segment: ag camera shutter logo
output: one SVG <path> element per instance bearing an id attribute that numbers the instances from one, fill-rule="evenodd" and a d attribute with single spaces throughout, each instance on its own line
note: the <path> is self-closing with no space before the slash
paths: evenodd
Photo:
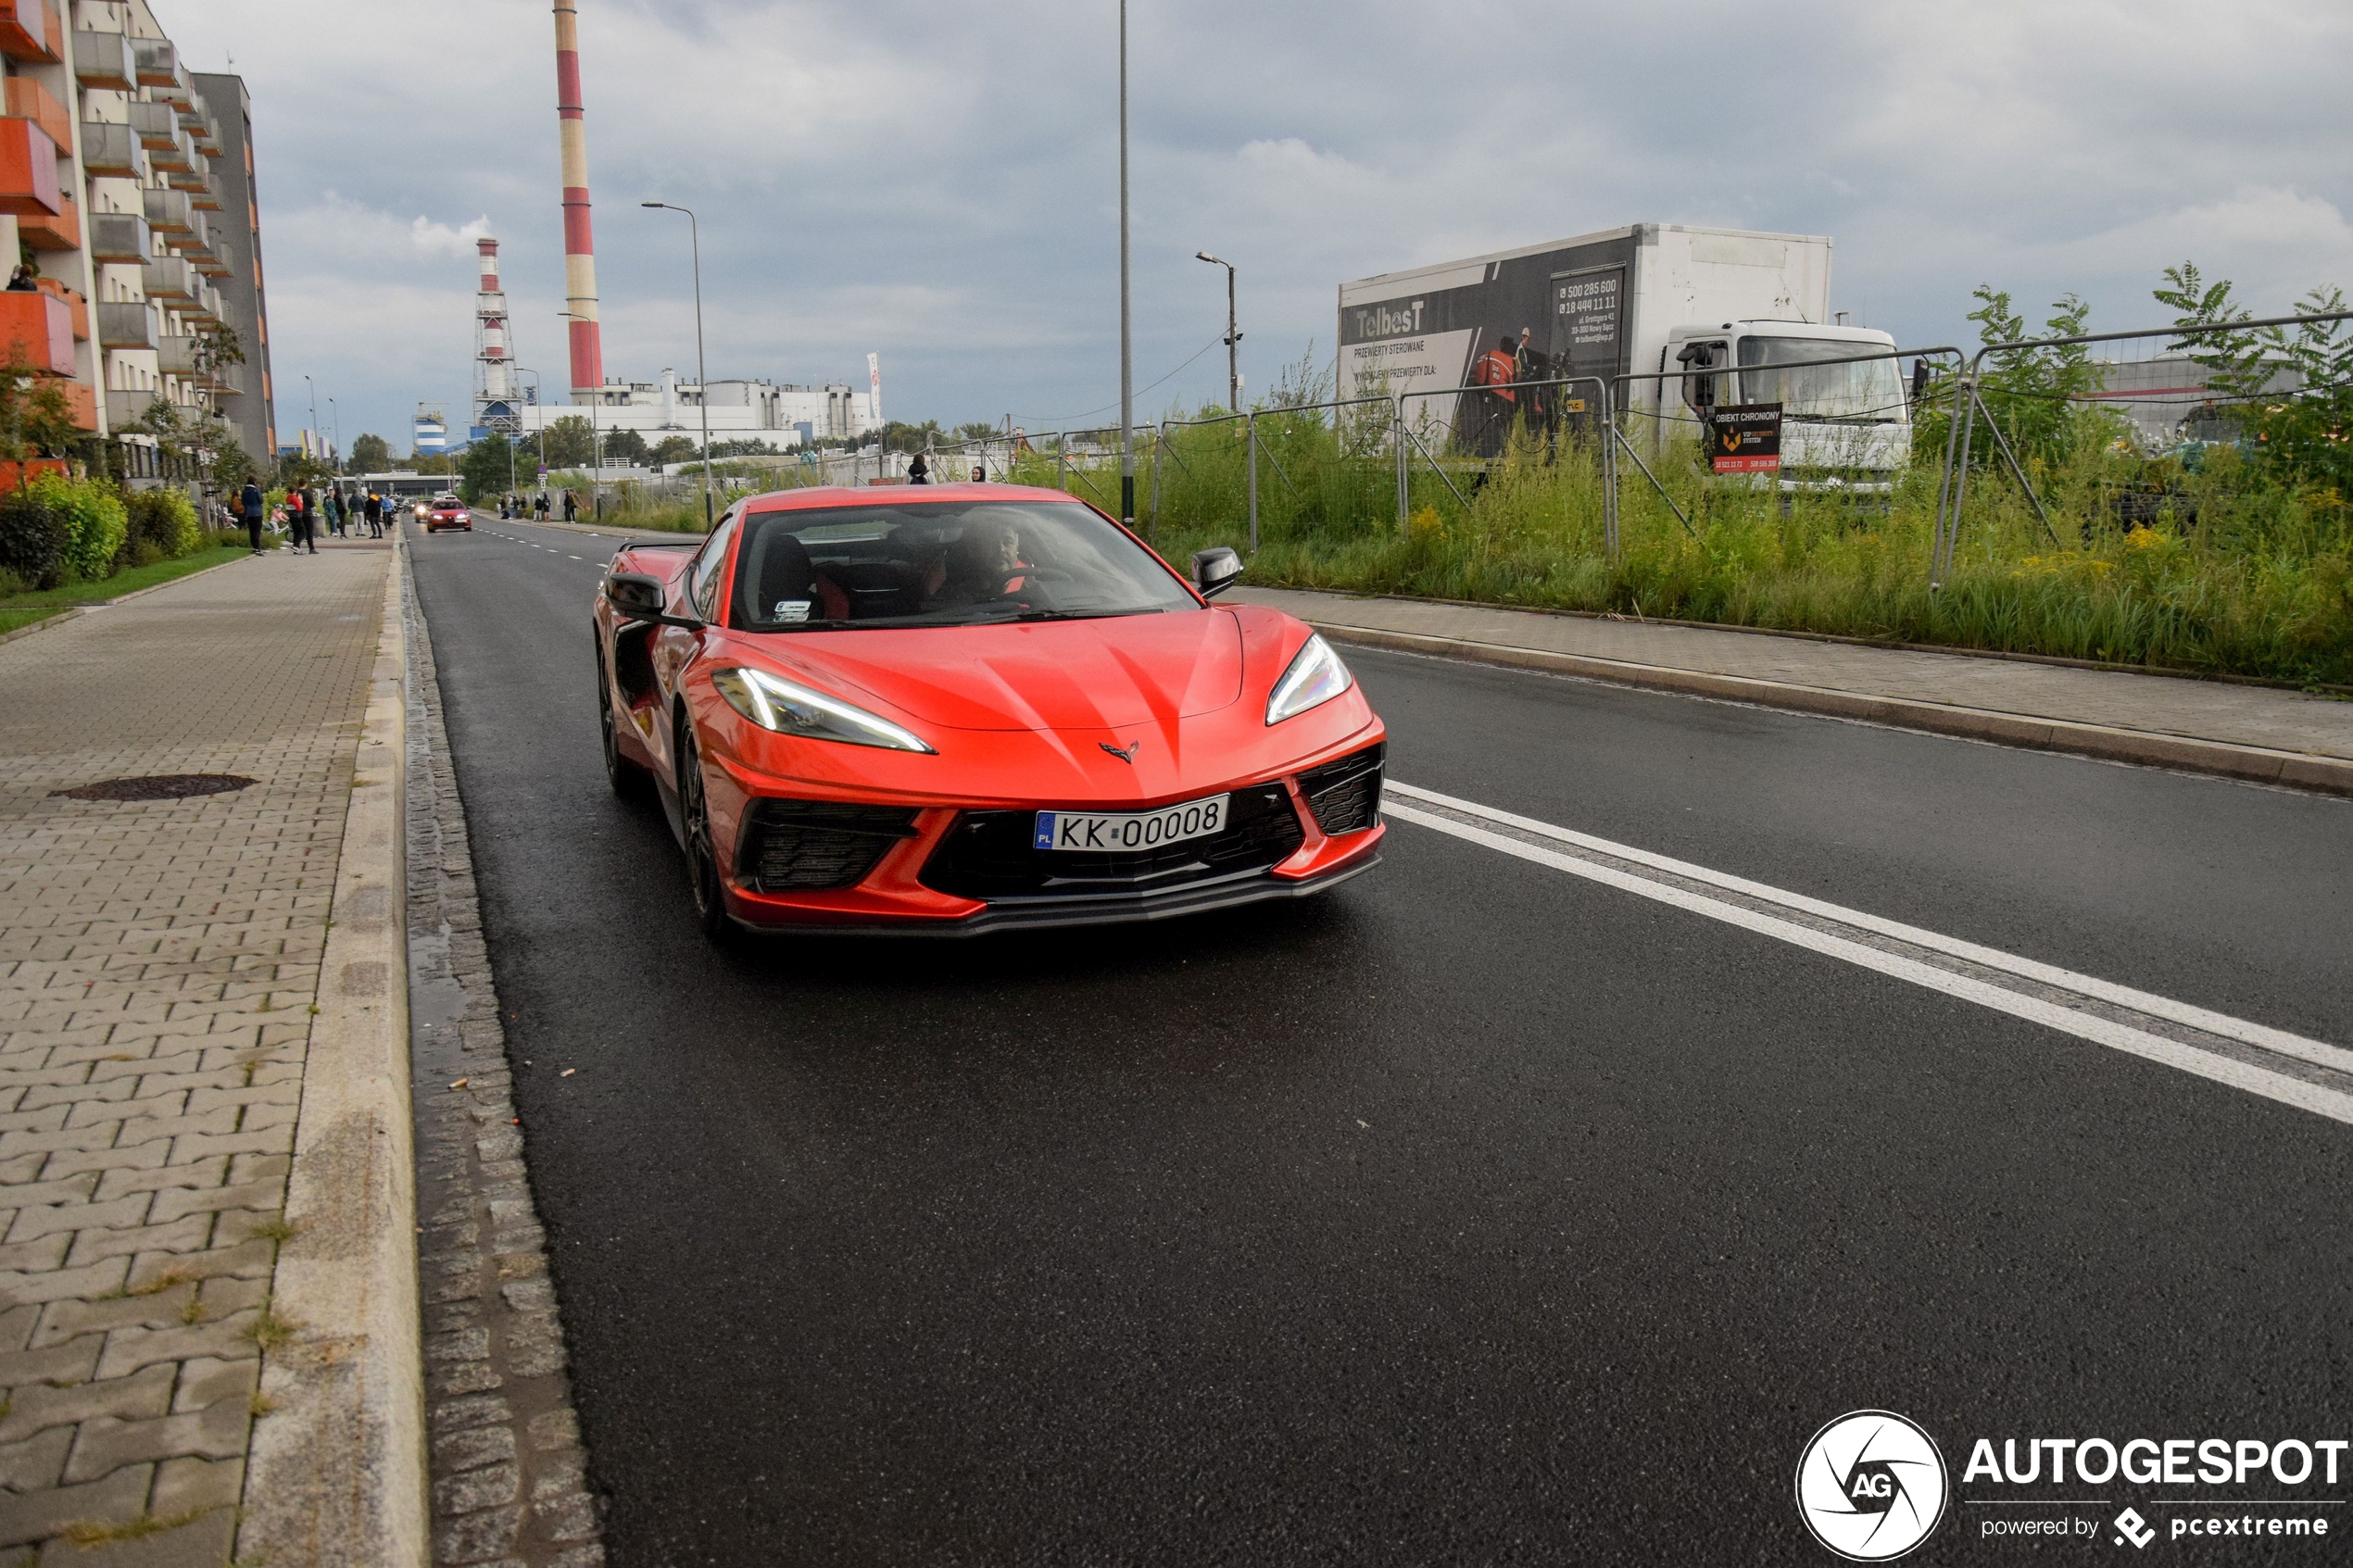
<path id="1" fill-rule="evenodd" d="M 1887 1411 L 1867 1410 L 1843 1414 L 1818 1431 L 1803 1451 L 1796 1476 L 1796 1498 L 1801 1516 L 1818 1541 L 1838 1556 L 1853 1562 L 1877 1562 L 1900 1557 L 1928 1538 L 1942 1519 L 1949 1500 L 1949 1477 L 1939 1449 L 1926 1432 L 1909 1419 Z"/>

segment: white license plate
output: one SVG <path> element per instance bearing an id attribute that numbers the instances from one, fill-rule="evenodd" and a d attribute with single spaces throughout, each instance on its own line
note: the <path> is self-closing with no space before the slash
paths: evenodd
<path id="1" fill-rule="evenodd" d="M 1037 849 L 1109 853 L 1140 851 L 1217 834 L 1227 824 L 1229 796 L 1218 796 L 1140 813 L 1094 813 L 1043 811 L 1037 813 L 1033 843 Z"/>

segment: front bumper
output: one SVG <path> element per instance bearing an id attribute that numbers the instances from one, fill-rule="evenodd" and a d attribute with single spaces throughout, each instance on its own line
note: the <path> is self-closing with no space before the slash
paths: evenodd
<path id="1" fill-rule="evenodd" d="M 1235 827 L 1214 838 L 1122 858 L 1007 850 L 1004 818 L 1026 822 L 1029 809 L 1000 807 L 898 809 L 761 797 L 751 802 L 739 819 L 724 885 L 728 912 L 738 925 L 756 931 L 824 931 L 849 935 L 973 935 L 989 932 L 1148 922 L 1321 892 L 1374 867 L 1385 831 L 1378 811 L 1383 747 L 1378 743 L 1302 771 L 1233 789 Z M 828 879 L 849 885 L 806 886 Z"/>

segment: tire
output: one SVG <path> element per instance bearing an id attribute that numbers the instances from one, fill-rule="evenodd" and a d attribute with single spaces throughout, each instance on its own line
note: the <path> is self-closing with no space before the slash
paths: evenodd
<path id="1" fill-rule="evenodd" d="M 618 726 L 613 711 L 604 652 L 600 645 L 596 655 L 601 752 L 609 784 L 615 796 L 633 804 L 644 800 L 651 782 L 644 769 L 618 750 Z"/>
<path id="2" fill-rule="evenodd" d="M 682 719 L 679 730 L 679 805 L 686 825 L 687 868 L 698 929 L 707 939 L 719 943 L 732 932 L 710 829 L 708 807 L 698 754 L 690 723 Z"/>

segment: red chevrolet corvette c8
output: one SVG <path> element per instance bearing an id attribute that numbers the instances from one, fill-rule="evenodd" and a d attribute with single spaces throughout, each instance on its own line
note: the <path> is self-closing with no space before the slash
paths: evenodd
<path id="1" fill-rule="evenodd" d="M 649 777 L 686 855 L 701 927 L 961 935 L 1000 929 L 1147 920 L 1317 892 L 1371 868 L 1378 859 L 1384 730 L 1337 653 L 1307 626 L 1271 607 L 1211 603 L 1242 570 L 1232 550 L 1202 551 L 1190 584 L 1118 522 L 1058 491 L 997 484 L 791 490 L 742 499 L 702 541 L 629 541 L 615 555 L 593 607 L 604 763 L 617 791 L 639 794 Z"/>

